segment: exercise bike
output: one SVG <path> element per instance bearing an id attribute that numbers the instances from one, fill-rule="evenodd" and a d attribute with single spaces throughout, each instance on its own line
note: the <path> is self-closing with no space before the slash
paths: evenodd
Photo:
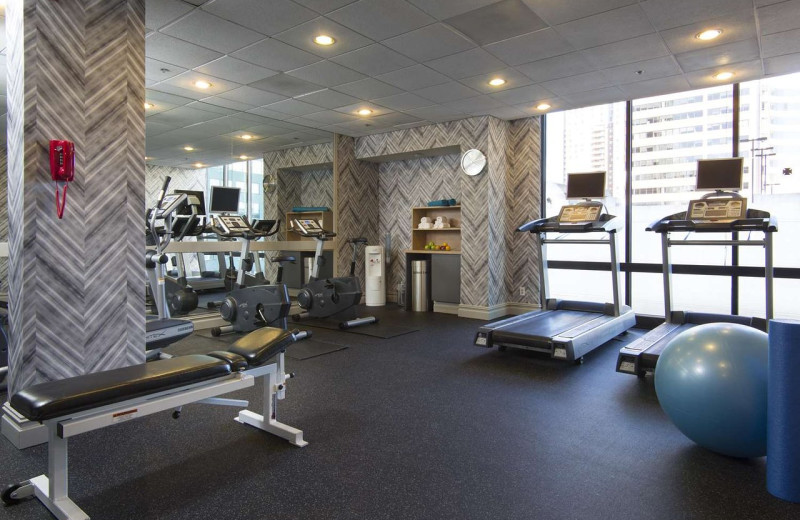
<path id="1" fill-rule="evenodd" d="M 319 279 L 319 271 L 325 261 L 323 254 L 324 243 L 333 239 L 336 233 L 322 229 L 314 219 L 292 219 L 289 230 L 304 237 L 314 238 L 317 242 L 314 265 L 310 279 L 297 294 L 297 301 L 303 312 L 292 316 L 297 321 L 308 318 L 331 318 L 337 320 L 341 330 L 378 322 L 376 316 L 358 317 L 357 306 L 361 300 L 362 294 L 359 282 L 355 274 L 355 268 L 358 246 L 367 242 L 366 238 L 358 238 L 347 241 L 352 245 L 353 253 L 349 276 Z"/>
<path id="2" fill-rule="evenodd" d="M 251 259 L 250 252 L 250 242 L 265 235 L 274 223 L 269 225 L 263 224 L 259 226 L 260 231 L 255 229 L 240 215 L 222 215 L 214 218 L 212 228 L 220 237 L 232 239 L 240 238 L 242 243 L 240 266 L 235 285 L 225 298 L 218 304 L 220 316 L 231 325 L 212 328 L 211 332 L 214 337 L 227 333 L 238 332 L 249 332 L 264 326 L 288 329 L 288 316 L 291 304 L 286 284 L 246 286 L 246 276 Z M 272 260 L 279 263 L 279 278 L 282 274 L 282 262 L 294 261 L 294 257 L 278 257 Z"/>

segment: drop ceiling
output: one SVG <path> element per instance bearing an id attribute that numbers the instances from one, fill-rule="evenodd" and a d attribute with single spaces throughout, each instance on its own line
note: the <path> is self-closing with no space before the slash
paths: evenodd
<path id="1" fill-rule="evenodd" d="M 800 71 L 800 0 L 304 0 L 146 0 L 146 69 L 147 101 L 155 106 L 146 111 L 147 163 L 187 167 L 197 163 L 217 165 L 279 148 L 328 141 L 333 133 L 357 136 L 486 114 L 509 120 L 543 113 L 535 107 L 546 102 L 552 111 L 694 89 Z M 707 28 L 723 29 L 720 37 L 706 42 L 695 37 Z M 335 44 L 321 47 L 312 41 L 319 33 L 334 37 Z M 723 70 L 735 74 L 725 82 L 713 77 Z M 193 85 L 200 78 L 212 84 L 205 91 Z M 503 77 L 505 84 L 492 88 L 489 79 Z M 373 111 L 367 118 L 355 114 L 364 107 Z M 247 142 L 238 137 L 246 133 L 255 137 Z"/>

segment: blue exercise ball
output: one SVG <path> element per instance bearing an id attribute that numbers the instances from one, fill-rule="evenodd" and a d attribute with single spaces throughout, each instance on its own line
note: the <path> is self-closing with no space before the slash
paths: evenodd
<path id="1" fill-rule="evenodd" d="M 696 326 L 681 333 L 668 343 L 658 360 L 655 372 L 655 389 L 662 408 L 681 432 L 698 444 L 712 451 L 734 457 L 758 457 L 766 455 L 767 377 L 768 334 L 744 325 L 728 323 L 710 323 Z"/>

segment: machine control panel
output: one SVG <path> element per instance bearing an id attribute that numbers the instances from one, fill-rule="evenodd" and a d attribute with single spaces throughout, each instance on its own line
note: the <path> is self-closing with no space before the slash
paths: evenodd
<path id="1" fill-rule="evenodd" d="M 561 208 L 558 218 L 558 223 L 568 224 L 594 222 L 598 220 L 602 213 L 603 204 L 600 202 L 581 202 L 583 203 L 572 205 L 566 205 Z"/>
<path id="2" fill-rule="evenodd" d="M 225 215 L 223 216 L 218 216 L 217 219 L 219 226 L 226 235 L 238 235 L 242 233 L 250 231 L 250 227 L 243 217 L 236 215 Z"/>
<path id="3" fill-rule="evenodd" d="M 291 230 L 299 234 L 306 236 L 314 236 L 322 234 L 324 231 L 321 227 L 318 222 L 312 219 L 294 219 L 290 222 Z"/>
<path id="4" fill-rule="evenodd" d="M 687 220 L 707 222 L 710 221 L 718 221 L 723 222 L 741 219 L 746 217 L 747 199 L 743 198 L 727 199 L 700 199 L 691 201 L 687 213 Z"/>
<path id="5" fill-rule="evenodd" d="M 172 214 L 187 198 L 186 194 L 171 194 L 163 197 L 163 198 L 157 212 L 157 217 L 160 218 L 164 215 Z"/>

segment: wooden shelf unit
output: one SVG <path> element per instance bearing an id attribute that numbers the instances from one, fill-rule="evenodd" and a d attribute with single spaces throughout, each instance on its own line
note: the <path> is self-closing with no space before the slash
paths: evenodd
<path id="1" fill-rule="evenodd" d="M 321 227 L 328 231 L 335 231 L 333 228 L 333 212 L 329 210 L 327 211 L 294 212 L 292 211 L 286 213 L 285 227 L 286 241 L 313 241 L 313 238 L 303 237 L 295 233 L 290 231 L 289 222 L 294 219 L 313 219 L 320 223 Z"/>
<path id="2" fill-rule="evenodd" d="M 409 252 L 448 254 L 459 254 L 461 249 L 461 205 L 453 206 L 428 206 L 412 208 L 412 242 Z M 421 217 L 428 217 L 433 223 L 438 216 L 447 217 L 451 228 L 439 229 L 418 229 Z M 432 241 L 439 246 L 446 243 L 451 247 L 451 251 L 425 250 L 423 246 Z"/>

